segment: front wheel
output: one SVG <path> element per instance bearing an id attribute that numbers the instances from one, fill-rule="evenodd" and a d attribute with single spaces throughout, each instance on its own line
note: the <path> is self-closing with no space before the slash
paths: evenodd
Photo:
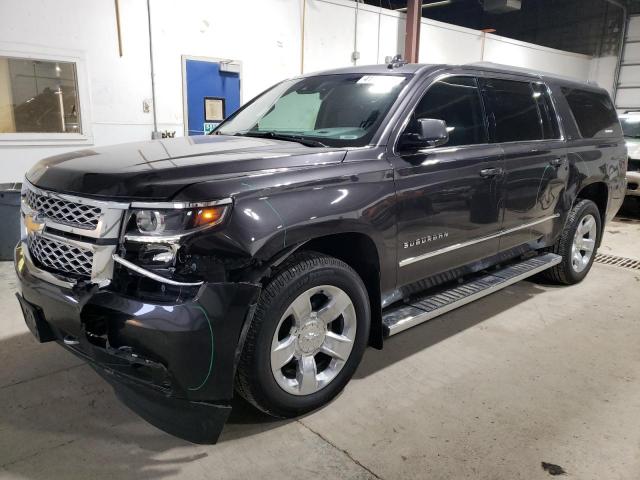
<path id="1" fill-rule="evenodd" d="M 564 229 L 557 242 L 551 250 L 563 258 L 559 264 L 544 272 L 546 277 L 556 282 L 569 285 L 582 281 L 590 270 L 596 255 L 602 229 L 600 213 L 595 203 L 590 200 L 582 199 L 575 204 L 569 214 Z"/>
<path id="2" fill-rule="evenodd" d="M 369 335 L 370 309 L 366 288 L 357 273 L 345 263 L 333 257 L 311 252 L 304 252 L 293 256 L 263 289 L 245 343 L 238 368 L 236 389 L 247 400 L 261 410 L 274 416 L 287 417 L 299 415 L 324 405 L 342 390 L 355 371 L 366 347 Z"/>

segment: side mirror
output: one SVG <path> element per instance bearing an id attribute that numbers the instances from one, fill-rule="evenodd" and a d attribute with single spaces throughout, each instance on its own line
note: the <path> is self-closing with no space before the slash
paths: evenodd
<path id="1" fill-rule="evenodd" d="M 418 139 L 427 143 L 432 146 L 442 145 L 448 142 L 449 138 L 446 122 L 443 120 L 427 118 L 417 119 L 419 127 L 419 137 Z"/>
<path id="2" fill-rule="evenodd" d="M 426 118 L 416 119 L 417 128 L 412 128 L 413 132 L 403 133 L 401 137 L 401 145 L 403 149 L 419 149 L 429 147 L 434 147 L 446 144 L 449 138 L 446 122 L 439 119 Z"/>

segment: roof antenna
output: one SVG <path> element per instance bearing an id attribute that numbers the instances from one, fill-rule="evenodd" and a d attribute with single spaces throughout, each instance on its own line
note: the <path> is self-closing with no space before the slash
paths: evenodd
<path id="1" fill-rule="evenodd" d="M 387 66 L 389 70 L 390 69 L 398 68 L 409 63 L 409 62 L 403 59 L 401 54 L 396 54 L 390 61 Z"/>

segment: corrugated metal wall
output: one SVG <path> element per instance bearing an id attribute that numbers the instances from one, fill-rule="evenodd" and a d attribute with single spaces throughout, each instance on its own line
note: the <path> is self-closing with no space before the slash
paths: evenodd
<path id="1" fill-rule="evenodd" d="M 620 111 L 631 110 L 640 110 L 640 15 L 631 15 L 629 17 L 618 81 L 616 99 L 616 106 Z"/>

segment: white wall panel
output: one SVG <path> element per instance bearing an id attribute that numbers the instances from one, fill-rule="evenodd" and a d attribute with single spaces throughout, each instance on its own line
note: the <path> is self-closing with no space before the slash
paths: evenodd
<path id="1" fill-rule="evenodd" d="M 440 63 L 461 64 L 479 61 L 481 49 L 481 34 L 477 31 L 431 20 L 423 20 L 421 24 L 421 31 L 419 57 L 420 62 L 425 63 Z"/>
<path id="2" fill-rule="evenodd" d="M 378 63 L 383 63 L 388 56 L 392 57 L 398 54 L 404 55 L 405 23 L 405 15 L 397 13 L 395 15 L 387 14 L 383 14 L 380 20 L 380 28 L 379 51 Z"/>
<path id="3" fill-rule="evenodd" d="M 575 78 L 587 81 L 589 73 L 591 57 L 512 40 L 487 33 L 484 51 L 484 61 L 499 63 L 528 68 Z"/>
<path id="4" fill-rule="evenodd" d="M 640 62 L 640 43 L 628 43 L 625 47 L 625 61 L 630 62 Z"/>
<path id="5" fill-rule="evenodd" d="M 360 58 L 356 62 L 357 65 L 365 65 L 378 63 L 378 57 L 379 39 L 378 35 L 380 15 L 378 11 L 382 10 L 378 8 L 373 9 L 363 5 L 358 9 L 358 18 L 356 31 L 357 33 L 357 39 L 356 46 L 357 50 L 360 54 Z"/>
<path id="6" fill-rule="evenodd" d="M 640 109 L 640 88 L 636 88 L 632 89 L 619 89 L 616 99 L 616 107 L 621 110 L 636 110 Z"/>
<path id="7" fill-rule="evenodd" d="M 300 2 L 288 0 L 190 0 L 181 4 L 181 8 L 176 8 L 175 0 L 153 0 L 152 5 L 152 18 L 158 122 L 170 125 L 178 124 L 177 133 L 182 135 L 183 107 L 181 60 L 182 55 L 240 60 L 242 64 L 241 93 L 243 102 L 250 99 L 271 85 L 285 78 L 297 75 L 300 71 L 300 42 L 301 20 Z"/>
<path id="8" fill-rule="evenodd" d="M 305 37 L 304 42 L 305 48 L 304 73 L 311 72 L 332 68 L 349 66 L 353 64 L 351 57 L 354 47 L 355 19 L 355 9 L 352 2 L 331 3 L 318 0 L 307 0 L 305 26 Z"/>

